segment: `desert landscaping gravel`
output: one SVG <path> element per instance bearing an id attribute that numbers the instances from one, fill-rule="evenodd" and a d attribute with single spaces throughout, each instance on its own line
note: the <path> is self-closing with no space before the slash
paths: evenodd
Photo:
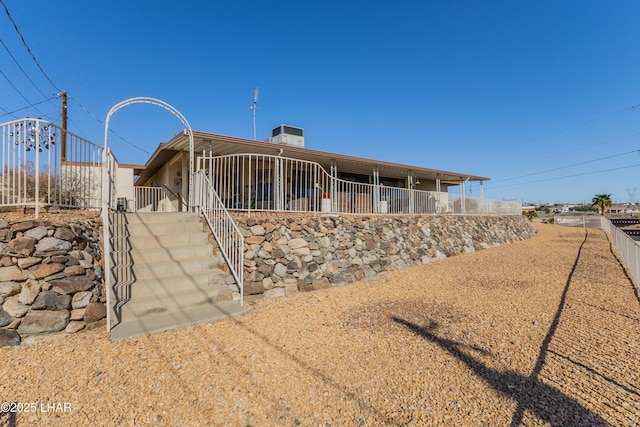
<path id="1" fill-rule="evenodd" d="M 77 425 L 258 426 L 377 426 L 381 425 L 510 426 L 524 425 L 631 426 L 640 424 L 640 305 L 638 296 L 606 234 L 600 230 L 537 225 L 538 234 L 530 239 L 402 270 L 352 285 L 252 303 L 244 317 L 111 343 L 103 327 L 11 348 L 0 348 L 0 401 L 59 405 L 54 411 L 0 414 L 0 425 L 73 426 Z"/>

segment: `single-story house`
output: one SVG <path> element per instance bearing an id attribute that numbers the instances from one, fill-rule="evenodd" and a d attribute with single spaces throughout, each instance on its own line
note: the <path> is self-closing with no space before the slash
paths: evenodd
<path id="1" fill-rule="evenodd" d="M 609 214 L 620 213 L 637 213 L 638 211 L 635 205 L 631 203 L 628 203 L 624 204 L 614 204 L 611 206 L 606 208 L 605 213 L 611 213 Z"/>
<path id="2" fill-rule="evenodd" d="M 487 177 L 402 164 L 310 149 L 305 147 L 302 129 L 282 125 L 274 129 L 272 138 L 265 141 L 258 141 L 197 131 L 193 132 L 196 170 L 204 170 L 211 185 L 228 210 L 264 210 L 309 212 L 314 211 L 349 213 L 414 213 L 465 212 L 465 197 L 449 194 L 448 189 L 453 186 L 460 186 L 463 195 L 465 182 L 475 181 L 480 183 L 480 189 Z M 136 194 L 147 194 L 137 197 L 136 209 L 140 210 L 146 205 L 153 204 L 153 210 L 184 210 L 188 203 L 189 148 L 191 143 L 186 131 L 174 136 L 170 141 L 160 144 L 142 169 L 136 171 L 137 177 L 135 181 Z M 520 206 L 511 206 L 514 202 L 486 203 L 481 199 L 466 198 L 466 212 L 481 212 L 498 207 L 498 213 L 520 214 Z M 161 190 L 166 193 L 149 196 L 152 192 Z M 500 212 L 500 206 L 509 212 Z"/>

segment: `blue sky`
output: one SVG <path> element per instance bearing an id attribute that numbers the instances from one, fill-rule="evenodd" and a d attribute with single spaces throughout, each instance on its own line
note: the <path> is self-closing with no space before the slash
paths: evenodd
<path id="1" fill-rule="evenodd" d="M 637 25 L 640 20 L 640 4 L 637 0 L 597 1 L 462 1 L 250 1 L 246 0 L 165 2 L 145 0 L 75 1 L 3 0 L 24 38 L 53 85 L 43 76 L 24 46 L 4 10 L 0 6 L 0 38 L 33 82 L 29 81 L 4 48 L 0 48 L 0 123 L 12 120 L 11 112 L 54 96 L 60 88 L 69 92 L 69 130 L 102 145 L 103 121 L 111 106 L 134 95 L 156 97 L 176 107 L 196 130 L 248 138 L 253 137 L 252 102 L 254 88 L 259 87 L 257 138 L 263 140 L 281 123 L 304 127 L 307 148 L 491 177 L 484 187 L 485 197 L 496 199 L 520 199 L 526 202 L 587 202 L 597 193 L 611 193 L 615 203 L 640 198 L 640 92 L 639 88 L 640 48 Z M 127 141 L 111 136 L 109 142 L 121 163 L 144 163 L 160 141 L 166 141 L 183 128 L 179 121 L 158 106 L 136 105 L 117 111 L 110 126 Z M 14 113 L 17 117 L 34 116 L 60 121 L 59 98 Z M 467 186 L 467 194 L 479 196 L 478 185 Z"/>

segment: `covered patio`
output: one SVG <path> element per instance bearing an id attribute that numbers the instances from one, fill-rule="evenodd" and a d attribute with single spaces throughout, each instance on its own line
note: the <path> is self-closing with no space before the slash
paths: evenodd
<path id="1" fill-rule="evenodd" d="M 215 190 L 227 209 L 243 211 L 260 210 L 274 211 L 327 212 L 357 214 L 424 214 L 447 213 L 483 214 L 520 214 L 520 201 L 495 201 L 484 199 L 482 192 L 483 183 L 490 178 L 337 154 L 288 145 L 257 141 L 194 131 L 196 169 L 205 171 L 210 184 Z M 166 143 L 160 144 L 135 182 L 137 194 L 149 193 L 149 187 L 163 192 L 155 203 L 170 209 L 181 210 L 187 198 L 188 157 L 189 141 L 187 134 L 179 133 Z M 472 198 L 464 195 L 465 184 L 476 181 L 480 184 L 480 197 Z M 459 192 L 448 192 L 451 187 L 458 188 Z"/>

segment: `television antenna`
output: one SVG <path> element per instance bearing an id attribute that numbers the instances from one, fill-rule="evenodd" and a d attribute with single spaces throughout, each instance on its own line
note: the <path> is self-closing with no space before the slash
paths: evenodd
<path id="1" fill-rule="evenodd" d="M 253 139 L 256 140 L 256 112 L 257 108 L 258 92 L 258 86 L 254 91 L 254 96 L 253 103 L 250 107 L 251 110 L 253 110 Z"/>

